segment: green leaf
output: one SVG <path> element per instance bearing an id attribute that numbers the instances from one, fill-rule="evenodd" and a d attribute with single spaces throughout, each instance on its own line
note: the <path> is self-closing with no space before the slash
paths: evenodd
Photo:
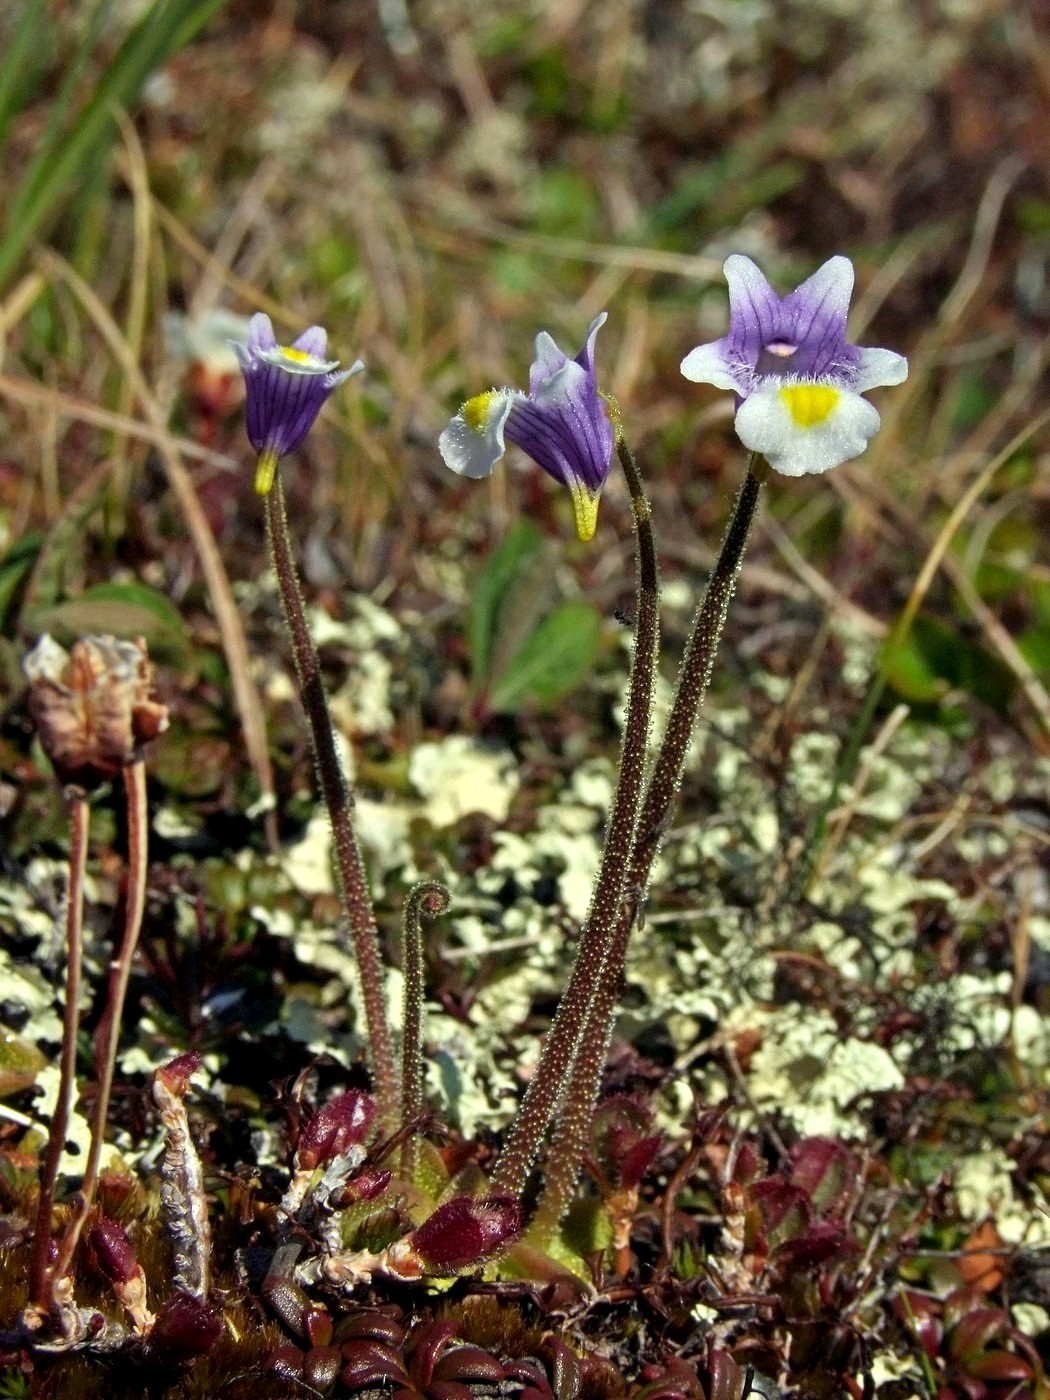
<path id="1" fill-rule="evenodd" d="M 20 596 L 37 560 L 44 538 L 42 533 L 34 532 L 24 536 L 15 542 L 0 561 L 0 632 L 9 633 L 13 631 L 13 619 L 17 614 L 20 603 Z"/>
<path id="2" fill-rule="evenodd" d="M 940 702 L 950 691 L 963 691 L 1000 713 L 1006 709 L 1016 687 L 1016 680 L 1008 668 L 988 650 L 956 629 L 932 617 L 919 615 L 905 640 L 887 648 L 883 662 L 888 683 L 905 699 L 920 703 Z"/>
<path id="3" fill-rule="evenodd" d="M 530 701 L 547 708 L 579 685 L 592 667 L 598 650 L 601 630 L 601 615 L 589 603 L 565 603 L 540 622 L 509 661 L 495 681 L 488 698 L 492 711 L 513 713 Z"/>
<path id="4" fill-rule="evenodd" d="M 181 617 L 174 605 L 161 594 L 145 585 L 137 583 L 105 583 L 89 589 L 78 597 L 35 612 L 32 621 L 34 630 L 50 632 L 61 644 L 69 645 L 85 635 L 108 634 L 123 638 L 144 637 L 152 658 L 181 668 L 189 662 L 190 647 Z"/>
<path id="5" fill-rule="evenodd" d="M 530 520 L 518 519 L 481 570 L 476 580 L 470 605 L 468 623 L 468 639 L 475 687 L 482 689 L 491 669 L 496 635 L 508 595 L 528 564 L 544 551 L 544 540 L 541 532 Z"/>

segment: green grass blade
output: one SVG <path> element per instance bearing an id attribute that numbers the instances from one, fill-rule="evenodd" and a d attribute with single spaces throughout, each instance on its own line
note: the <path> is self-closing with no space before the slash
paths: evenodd
<path id="1" fill-rule="evenodd" d="M 8 128 L 14 113 L 32 79 L 34 52 L 38 45 L 38 36 L 44 24 L 44 0 L 29 0 L 22 11 L 19 20 L 4 49 L 0 62 L 0 150 L 2 150 Z"/>
<path id="2" fill-rule="evenodd" d="M 92 96 L 72 121 L 49 133 L 50 139 L 43 143 L 10 206 L 8 222 L 0 248 L 0 289 L 5 284 L 18 262 L 42 226 L 69 191 L 80 183 L 82 172 L 94 165 L 112 138 L 115 106 L 129 107 L 133 103 L 147 77 L 190 40 L 227 0 L 171 0 L 152 6 L 137 27 L 128 35 L 112 62 L 98 80 Z"/>

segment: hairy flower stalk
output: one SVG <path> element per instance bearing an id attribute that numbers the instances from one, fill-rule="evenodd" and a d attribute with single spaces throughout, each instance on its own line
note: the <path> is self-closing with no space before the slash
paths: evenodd
<path id="1" fill-rule="evenodd" d="M 281 458 L 301 446 L 332 390 L 363 368 L 360 360 L 344 371 L 326 357 L 327 333 L 319 326 L 310 327 L 289 347 L 278 345 L 269 318 L 259 313 L 251 318 L 247 345 L 232 344 L 241 366 L 246 390 L 246 430 L 258 455 L 255 488 L 264 497 L 268 538 L 290 640 L 300 696 L 307 718 L 323 798 L 331 822 L 339 890 L 360 974 L 369 1058 L 374 1077 L 380 1120 L 386 1132 L 395 1130 L 398 1101 L 397 1079 L 386 1010 L 378 931 L 361 853 L 352 821 L 352 796 L 338 754 L 318 657 L 307 626 L 304 604 L 293 559 L 278 465 Z"/>
<path id="2" fill-rule="evenodd" d="M 83 902 L 90 815 L 89 803 L 82 789 L 67 789 L 70 818 L 70 842 L 65 926 L 66 940 L 66 982 L 58 1095 L 52 1117 L 40 1180 L 29 1278 L 29 1306 L 42 1319 L 53 1310 L 53 1281 L 59 1277 L 49 1267 L 52 1216 L 59 1165 L 64 1148 L 75 1084 L 76 1053 L 82 965 Z"/>
<path id="3" fill-rule="evenodd" d="M 411 887 L 405 899 L 402 931 L 404 999 L 401 1068 L 401 1127 L 405 1135 L 400 1154 L 400 1172 L 405 1181 L 414 1182 L 418 1158 L 418 1139 L 416 1125 L 423 1108 L 423 1056 L 422 1051 L 424 983 L 424 960 L 422 920 L 439 916 L 449 910 L 451 897 L 447 888 L 438 881 L 422 881 Z"/>
<path id="4" fill-rule="evenodd" d="M 708 686 L 719 642 L 768 467 L 752 459 L 720 552 L 696 614 L 684 654 L 666 729 L 644 794 L 629 862 L 626 887 L 635 896 L 622 902 L 609 935 L 609 953 L 600 970 L 588 1010 L 545 1170 L 544 1187 L 526 1238 L 531 1245 L 543 1247 L 555 1232 L 571 1199 L 599 1092 L 611 1034 L 613 1015 L 629 939 L 643 901 L 653 863 L 663 837 L 671 824 L 693 729 Z"/>
<path id="5" fill-rule="evenodd" d="M 631 452 L 621 439 L 617 448 L 629 487 L 636 537 L 638 584 L 634 646 L 618 778 L 590 910 L 582 931 L 578 956 L 536 1070 L 494 1170 L 491 1189 L 520 1197 L 550 1121 L 566 1091 L 569 1076 L 585 1027 L 590 1025 L 595 997 L 606 977 L 612 986 L 619 985 L 626 943 L 617 943 L 622 908 L 635 908 L 635 880 L 629 868 L 638 818 L 651 716 L 658 638 L 658 567 L 649 505 Z M 578 1089 L 569 1088 L 562 1112 L 575 1120 L 585 1109 Z M 572 1181 L 579 1166 L 579 1157 L 572 1165 Z"/>
<path id="6" fill-rule="evenodd" d="M 96 1040 L 98 1081 L 92 1121 L 89 1154 L 75 1212 L 61 1244 L 54 1275 L 60 1278 L 70 1271 L 76 1247 L 92 1206 L 98 1179 L 106 1124 L 113 1083 L 122 1017 L 132 963 L 140 936 L 145 905 L 148 862 L 147 852 L 148 820 L 145 764 L 141 757 L 124 768 L 124 780 L 128 817 L 128 876 L 125 903 L 124 930 L 118 955 L 112 963 L 105 1005 Z"/>
<path id="7" fill-rule="evenodd" d="M 318 658 L 306 621 L 305 609 L 292 554 L 280 476 L 264 499 L 268 538 L 291 644 L 300 697 L 309 723 L 314 755 L 324 801 L 332 825 L 335 860 L 342 903 L 346 915 L 360 975 L 369 1054 L 382 1129 L 389 1132 L 397 1125 L 398 1086 L 386 1008 L 378 932 L 363 861 L 352 820 L 352 797 L 337 750 Z"/>
<path id="8" fill-rule="evenodd" d="M 147 820 L 143 746 L 168 727 L 167 709 L 154 697 L 151 667 L 144 641 L 92 635 L 77 641 L 69 652 L 45 634 L 24 660 L 29 683 L 29 706 L 43 747 L 66 791 L 71 811 L 70 883 L 67 898 L 67 986 L 59 1090 L 42 1174 L 30 1277 L 30 1309 L 47 1312 L 62 1330 L 74 1325 L 70 1277 L 74 1251 L 93 1199 L 103 1143 L 121 1019 L 131 961 L 140 931 L 145 897 Z M 78 1206 L 53 1264 L 48 1264 L 52 1207 L 74 1086 L 80 978 L 83 888 L 89 819 L 87 792 L 123 774 L 129 811 L 129 866 L 125 929 L 120 953 L 113 966 L 99 1039 L 99 1082 L 92 1124 L 89 1157 Z"/>

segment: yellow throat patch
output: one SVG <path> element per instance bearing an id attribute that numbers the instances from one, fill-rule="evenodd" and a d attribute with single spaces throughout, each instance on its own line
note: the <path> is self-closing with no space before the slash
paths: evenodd
<path id="1" fill-rule="evenodd" d="M 490 390 L 473 397 L 462 405 L 461 415 L 469 427 L 478 434 L 483 434 L 487 426 L 493 401 L 499 397 L 499 390 Z"/>
<path id="2" fill-rule="evenodd" d="M 787 408 L 795 425 L 802 428 L 817 427 L 829 418 L 840 402 L 841 391 L 829 385 L 819 384 L 796 383 L 783 386 L 778 391 L 781 399 Z"/>

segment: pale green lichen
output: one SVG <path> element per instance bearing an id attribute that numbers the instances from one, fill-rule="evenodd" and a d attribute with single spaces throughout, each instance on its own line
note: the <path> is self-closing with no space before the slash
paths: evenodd
<path id="1" fill-rule="evenodd" d="M 451 735 L 441 740 L 417 745 L 412 752 L 409 763 L 409 779 L 423 801 L 421 813 L 435 828 L 448 827 L 468 814 L 481 813 L 498 822 L 505 821 L 520 783 L 520 778 L 512 756 L 508 751 L 462 735 Z"/>
<path id="2" fill-rule="evenodd" d="M 845 1039 L 828 1011 L 787 1007 L 765 1015 L 758 1022 L 762 1036 L 761 1044 L 752 1057 L 747 1078 L 750 1095 L 756 1110 L 772 1112 L 794 1124 L 803 1135 L 831 1135 L 847 1138 L 862 1138 L 868 1130 L 864 1104 L 852 1106 L 854 1101 L 875 1092 L 901 1089 L 906 1080 L 890 1055 L 878 1045 L 854 1039 Z"/>

